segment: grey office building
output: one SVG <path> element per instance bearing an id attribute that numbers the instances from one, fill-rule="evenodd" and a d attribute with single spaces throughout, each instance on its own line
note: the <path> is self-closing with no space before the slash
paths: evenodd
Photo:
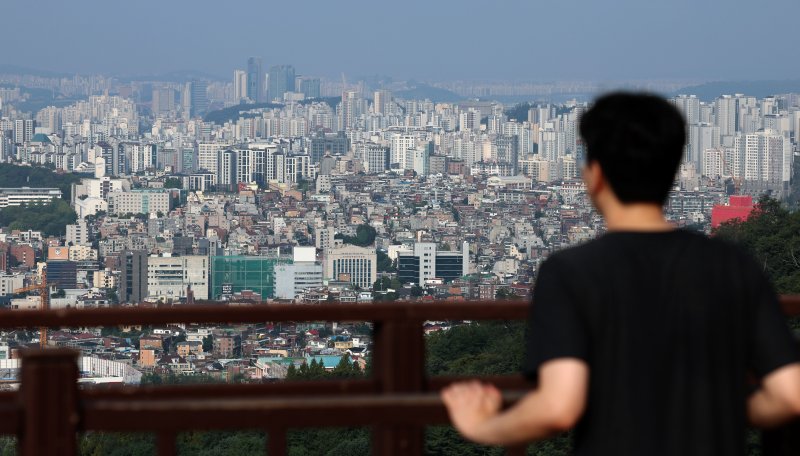
<path id="1" fill-rule="evenodd" d="M 147 252 L 139 250 L 130 251 L 126 250 L 120 253 L 120 270 L 121 268 L 120 284 L 118 291 L 119 298 L 121 303 L 140 303 L 148 294 L 147 284 L 148 268 L 148 257 Z"/>
<path id="2" fill-rule="evenodd" d="M 282 101 L 285 93 L 293 91 L 295 88 L 295 70 L 293 66 L 289 65 L 277 65 L 271 67 L 269 71 L 269 99 L 272 100 Z"/>
<path id="3" fill-rule="evenodd" d="M 412 251 L 398 251 L 398 278 L 402 284 L 411 283 L 424 287 L 426 280 L 440 279 L 446 283 L 451 282 L 469 273 L 469 247 L 467 243 L 462 243 L 462 252 L 439 251 L 436 244 L 431 242 L 419 242 L 414 244 Z"/>
<path id="4" fill-rule="evenodd" d="M 247 69 L 247 85 L 246 94 L 249 99 L 254 102 L 259 103 L 264 101 L 264 90 L 265 82 L 262 59 L 254 57 L 250 57 L 248 60 Z"/>
<path id="5" fill-rule="evenodd" d="M 322 157 L 328 152 L 332 155 L 345 155 L 349 151 L 350 145 L 350 141 L 343 131 L 336 134 L 327 134 L 319 132 L 316 136 L 312 137 L 310 147 L 311 164 L 319 163 Z"/>
<path id="6" fill-rule="evenodd" d="M 207 89 L 208 85 L 206 81 L 195 80 L 191 81 L 190 96 L 191 109 L 190 113 L 192 117 L 202 116 L 207 113 L 209 105 L 207 94 Z"/>

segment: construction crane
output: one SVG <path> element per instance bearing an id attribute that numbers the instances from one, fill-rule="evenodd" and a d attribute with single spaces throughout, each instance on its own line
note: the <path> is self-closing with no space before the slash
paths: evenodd
<path id="1" fill-rule="evenodd" d="M 40 310 L 44 310 L 49 309 L 49 286 L 47 282 L 47 275 L 46 266 L 42 270 L 42 279 L 40 284 L 30 286 L 14 290 L 15 293 L 22 293 L 39 290 L 40 299 Z M 39 328 L 40 336 L 40 348 L 45 348 L 47 344 L 47 328 L 43 326 Z"/>

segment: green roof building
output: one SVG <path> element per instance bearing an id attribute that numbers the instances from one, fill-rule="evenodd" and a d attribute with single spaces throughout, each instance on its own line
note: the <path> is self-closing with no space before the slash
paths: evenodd
<path id="1" fill-rule="evenodd" d="M 257 256 L 211 256 L 211 280 L 210 299 L 217 300 L 224 296 L 229 296 L 244 290 L 250 290 L 260 294 L 263 299 L 275 297 L 275 278 L 274 269 L 277 264 L 288 264 L 292 262 L 291 258 L 281 258 Z"/>
<path id="2" fill-rule="evenodd" d="M 40 133 L 36 133 L 31 139 L 30 142 L 33 143 L 52 144 L 52 142 L 48 136 L 44 134 Z"/>

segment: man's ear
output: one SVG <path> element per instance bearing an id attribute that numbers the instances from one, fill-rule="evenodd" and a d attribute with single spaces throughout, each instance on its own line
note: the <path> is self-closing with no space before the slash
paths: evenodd
<path id="1" fill-rule="evenodd" d="M 604 176 L 601 167 L 597 161 L 591 161 L 586 163 L 583 170 L 583 175 L 588 195 L 597 195 L 603 188 L 605 184 Z"/>

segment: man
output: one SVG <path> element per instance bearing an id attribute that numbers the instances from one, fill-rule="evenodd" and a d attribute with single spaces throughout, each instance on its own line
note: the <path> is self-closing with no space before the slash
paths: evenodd
<path id="1" fill-rule="evenodd" d="M 602 97 L 582 118 L 579 130 L 588 149 L 584 177 L 588 195 L 605 220 L 608 233 L 594 241 L 552 255 L 541 267 L 536 284 L 530 322 L 526 374 L 539 381 L 536 388 L 508 410 L 500 412 L 501 396 L 493 386 L 470 382 L 450 386 L 441 393 L 454 425 L 468 439 L 488 445 L 509 445 L 541 439 L 575 427 L 575 454 L 652 455 L 744 455 L 746 419 L 756 426 L 775 426 L 800 415 L 800 355 L 778 307 L 776 295 L 755 263 L 733 246 L 675 228 L 663 218 L 663 208 L 683 152 L 685 128 L 681 114 L 665 100 L 649 95 L 619 93 Z M 747 374 L 760 380 L 760 388 L 748 396 Z"/>

